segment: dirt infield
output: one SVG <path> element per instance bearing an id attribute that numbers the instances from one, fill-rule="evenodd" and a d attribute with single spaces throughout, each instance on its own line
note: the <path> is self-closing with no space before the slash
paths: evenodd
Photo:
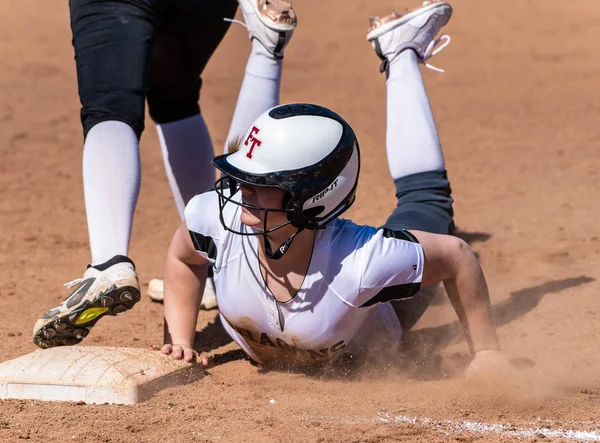
<path id="1" fill-rule="evenodd" d="M 218 323 L 215 311 L 201 313 L 197 346 L 215 357 L 208 377 L 185 387 L 163 391 L 150 401 L 131 407 L 19 401 L 0 401 L 0 441 L 68 442 L 319 441 L 559 441 L 600 439 L 600 280 L 600 209 L 596 206 L 600 189 L 600 55 L 598 51 L 600 3 L 592 0 L 521 0 L 513 2 L 455 0 L 455 14 L 447 29 L 453 43 L 432 62 L 447 73 L 424 73 L 443 144 L 455 199 L 456 221 L 462 235 L 479 254 L 491 290 L 503 350 L 523 375 L 516 392 L 467 390 L 460 377 L 469 355 L 449 304 L 434 305 L 410 337 L 404 353 L 415 363 L 314 376 L 261 371 L 245 360 Z M 89 257 L 81 181 L 81 134 L 76 82 L 66 0 L 4 0 L 0 2 L 0 313 L 0 362 L 35 350 L 30 333 L 37 318 L 66 295 L 61 284 L 80 276 Z M 415 6 L 405 0 L 339 1 L 297 0 L 300 24 L 286 55 L 282 100 L 316 102 L 335 109 L 353 125 L 361 142 L 364 160 L 358 200 L 350 215 L 356 222 L 380 224 L 395 204 L 385 158 L 385 86 L 376 58 L 364 37 L 368 16 Z M 142 141 L 142 189 L 134 226 L 131 253 L 144 284 L 161 273 L 166 247 L 178 223 L 154 130 L 150 123 Z M 224 143 L 249 49 L 244 28 L 234 26 L 206 71 L 201 105 L 217 148 Z M 143 347 L 162 341 L 162 307 L 146 299 L 123 317 L 102 319 L 84 344 Z"/>

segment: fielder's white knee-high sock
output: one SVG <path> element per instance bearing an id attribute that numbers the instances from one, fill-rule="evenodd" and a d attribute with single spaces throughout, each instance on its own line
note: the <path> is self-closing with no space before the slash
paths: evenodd
<path id="1" fill-rule="evenodd" d="M 116 255 L 128 255 L 128 250 L 134 213 L 140 189 L 140 168 L 139 145 L 136 135 L 130 125 L 117 121 L 106 121 L 98 124 L 90 129 L 85 140 L 83 158 L 83 176 L 85 201 L 92 259 L 92 265 L 101 264 Z"/>
<path id="2" fill-rule="evenodd" d="M 277 59 L 265 49 L 263 45 L 256 40 L 252 40 L 252 49 L 247 64 L 244 78 L 236 106 L 225 148 L 229 142 L 237 137 L 242 137 L 254 120 L 265 111 L 279 104 L 281 78 L 283 59 Z"/>
<path id="3" fill-rule="evenodd" d="M 185 119 L 169 123 L 156 125 L 164 160 L 165 167 L 175 202 L 181 218 L 183 220 L 185 206 L 191 198 L 200 193 L 207 191 L 213 187 L 216 179 L 215 169 L 209 161 L 214 155 L 213 145 L 208 128 L 202 115 L 200 114 Z"/>
<path id="4" fill-rule="evenodd" d="M 437 130 L 419 67 L 417 56 L 414 51 L 408 49 L 401 52 L 390 65 L 387 76 L 387 124 L 386 145 L 388 162 L 391 174 L 394 179 L 416 173 L 434 170 L 445 170 L 445 165 Z"/>

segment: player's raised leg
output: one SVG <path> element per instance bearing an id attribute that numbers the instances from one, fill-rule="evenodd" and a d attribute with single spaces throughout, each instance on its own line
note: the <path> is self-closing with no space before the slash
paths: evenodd
<path id="1" fill-rule="evenodd" d="M 444 159 L 435 123 L 418 64 L 426 61 L 441 29 L 450 19 L 452 12 L 450 5 L 443 1 L 426 2 L 423 6 L 403 15 L 393 14 L 382 18 L 376 17 L 371 19 L 371 27 L 367 36 L 377 54 L 382 60 L 382 71 L 386 72 L 387 96 L 387 123 L 386 146 L 389 169 L 395 184 L 398 201 L 397 207 L 386 222 L 385 227 L 393 230 L 412 229 L 444 234 L 450 234 L 454 227 L 451 191 L 445 168 Z M 419 294 L 411 299 L 393 303 L 404 330 L 408 330 L 416 323 L 430 303 L 434 292 L 431 288 L 424 288 Z"/>
<path id="2" fill-rule="evenodd" d="M 252 45 L 251 53 L 248 60 L 244 78 L 238 98 L 225 149 L 230 142 L 245 133 L 251 123 L 266 110 L 279 104 L 280 90 L 284 51 L 292 36 L 297 23 L 297 19 L 290 0 L 238 0 L 251 41 Z"/>

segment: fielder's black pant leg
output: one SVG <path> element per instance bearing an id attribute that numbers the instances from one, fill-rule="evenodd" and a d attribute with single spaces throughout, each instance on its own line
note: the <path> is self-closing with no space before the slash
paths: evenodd
<path id="1" fill-rule="evenodd" d="M 406 176 L 395 180 L 396 196 L 398 200 L 397 206 L 383 227 L 392 230 L 417 230 L 440 234 L 452 234 L 454 227 L 451 190 L 446 171 L 429 171 Z M 391 301 L 404 331 L 410 330 L 422 316 L 430 304 L 439 285 L 435 285 L 428 287 L 422 288 L 420 292 L 410 299 L 395 301 Z"/>
<path id="2" fill-rule="evenodd" d="M 148 85 L 148 70 L 150 55 L 157 30 L 167 9 L 169 0 L 70 0 L 71 25 L 73 36 L 80 99 L 82 104 L 81 117 L 85 136 L 93 126 L 103 121 L 114 120 L 123 122 L 131 126 L 139 138 L 144 128 L 144 108 Z"/>
<path id="3" fill-rule="evenodd" d="M 206 65 L 228 30 L 230 24 L 222 19 L 234 17 L 238 6 L 237 0 L 172 0 L 163 25 L 160 29 L 152 52 L 149 75 L 148 107 L 151 117 L 157 123 L 168 123 L 194 116 L 200 112 L 198 101 L 202 82 L 200 77 Z"/>

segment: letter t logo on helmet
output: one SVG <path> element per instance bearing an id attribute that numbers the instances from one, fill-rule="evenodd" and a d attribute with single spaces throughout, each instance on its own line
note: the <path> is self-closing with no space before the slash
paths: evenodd
<path id="1" fill-rule="evenodd" d="M 247 159 L 252 159 L 254 149 L 261 146 L 262 142 L 261 140 L 255 137 L 260 131 L 260 129 L 255 126 L 253 126 L 247 138 L 244 143 L 244 145 L 248 146 L 250 142 L 250 148 L 246 154 Z"/>
<path id="2" fill-rule="evenodd" d="M 256 119 L 243 136 L 243 144 L 247 148 L 215 157 L 211 163 L 221 171 L 221 178 L 215 185 L 215 190 L 219 194 L 221 221 L 226 230 L 243 235 L 265 235 L 270 232 L 265 226 L 263 230 L 249 234 L 225 225 L 222 214 L 226 203 L 244 207 L 243 203 L 231 197 L 239 190 L 230 182 L 250 184 L 254 186 L 277 188 L 285 191 L 281 208 L 252 208 L 263 210 L 267 221 L 269 211 L 286 212 L 288 223 L 300 230 L 323 228 L 349 208 L 354 203 L 360 167 L 360 153 L 357 139 L 352 129 L 345 120 L 333 111 L 318 105 L 301 103 L 278 106 L 267 110 Z M 286 250 L 293 239 L 292 235 L 286 243 Z M 260 155 L 255 155 L 259 147 Z M 281 229 L 282 225 L 273 229 Z"/>

